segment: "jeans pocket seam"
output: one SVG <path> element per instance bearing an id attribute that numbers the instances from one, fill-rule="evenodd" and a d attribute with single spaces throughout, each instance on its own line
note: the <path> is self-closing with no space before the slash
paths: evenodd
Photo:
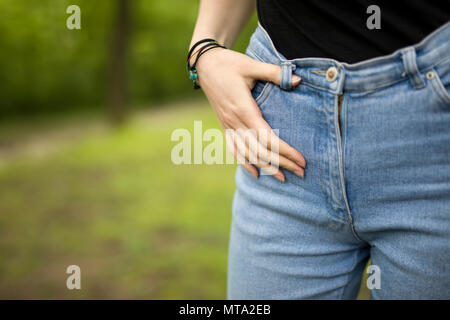
<path id="1" fill-rule="evenodd" d="M 434 78 L 430 80 L 429 80 L 432 86 L 433 90 L 433 91 L 438 97 L 441 102 L 448 108 L 450 107 L 450 95 L 447 91 L 438 74 L 435 70 L 433 70 L 434 74 Z"/>
<path id="2" fill-rule="evenodd" d="M 261 108 L 262 106 L 267 99 L 271 92 L 273 88 L 273 84 L 271 82 L 267 82 L 264 86 L 261 92 L 255 99 L 256 104 L 258 105 L 261 110 Z"/>
<path id="3" fill-rule="evenodd" d="M 254 51 L 250 48 L 248 48 L 247 51 L 247 55 L 253 59 L 257 60 L 261 62 L 265 62 L 264 59 L 263 59 Z"/>

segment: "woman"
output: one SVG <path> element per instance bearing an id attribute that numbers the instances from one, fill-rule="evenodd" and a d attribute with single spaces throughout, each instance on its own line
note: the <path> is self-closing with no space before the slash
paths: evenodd
<path id="1" fill-rule="evenodd" d="M 253 130 L 261 140 L 262 132 L 277 133 L 280 139 L 254 151 L 250 143 L 228 146 L 246 160 L 237 171 L 229 256 L 228 297 L 232 299 L 353 299 L 357 295 L 363 270 L 369 258 L 373 264 L 370 285 L 372 299 L 450 299 L 450 27 L 449 20 L 450 4 L 449 0 L 405 1 L 258 0 L 259 25 L 252 37 L 246 55 L 219 47 L 215 43 L 230 48 L 255 8 L 255 0 L 202 0 L 191 46 L 191 67 L 198 56 L 193 72 L 215 111 L 223 129 Z M 278 161 L 267 162 L 267 157 L 273 153 L 279 154 Z M 211 38 L 202 44 L 211 50 L 200 49 L 199 39 Z M 249 161 L 256 151 L 258 161 Z M 273 176 L 260 174 L 269 171 Z"/>

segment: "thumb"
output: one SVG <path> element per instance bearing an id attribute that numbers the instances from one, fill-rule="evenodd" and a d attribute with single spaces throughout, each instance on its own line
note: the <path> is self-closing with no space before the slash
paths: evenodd
<path id="1" fill-rule="evenodd" d="M 264 81 L 271 82 L 279 86 L 281 83 L 282 67 L 274 64 L 266 63 L 254 60 L 254 64 L 251 69 L 252 69 L 250 76 L 255 79 Z M 293 73 L 291 81 L 292 86 L 297 86 L 301 82 L 301 78 L 297 75 Z"/>

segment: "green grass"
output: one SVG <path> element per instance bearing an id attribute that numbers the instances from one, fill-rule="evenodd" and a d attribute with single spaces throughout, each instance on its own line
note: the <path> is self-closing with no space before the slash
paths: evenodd
<path id="1" fill-rule="evenodd" d="M 175 143 L 170 141 L 171 132 L 178 127 L 193 130 L 193 121 L 202 119 L 204 129 L 218 127 L 214 114 L 204 101 L 182 104 L 135 115 L 127 124 L 118 130 L 110 128 L 99 115 L 36 121 L 25 124 L 12 124 L 0 130 L 0 298 L 32 298 L 53 299 L 58 298 L 117 299 L 224 299 L 226 292 L 226 268 L 228 237 L 231 215 L 231 205 L 234 188 L 234 166 L 174 166 L 170 160 L 170 152 Z M 73 264 L 80 265 L 82 273 L 82 290 L 66 290 L 66 267 Z"/>
<path id="2" fill-rule="evenodd" d="M 225 298 L 227 240 L 234 183 L 234 166 L 174 166 L 170 160 L 170 150 L 175 143 L 170 141 L 170 134 L 177 127 L 193 128 L 193 119 L 203 119 L 205 128 L 218 126 L 213 113 L 203 102 L 203 107 L 184 106 L 137 116 L 119 130 L 112 130 L 100 121 L 92 127 L 92 121 L 75 120 L 64 124 L 60 131 L 78 128 L 65 143 L 61 143 L 58 132 L 48 128 L 49 123 L 37 124 L 29 135 L 43 135 L 35 139 L 23 137 L 11 145 L 24 144 L 23 148 L 13 147 L 18 155 L 9 157 L 0 168 L 0 298 L 7 298 L 200 298 Z M 65 289 L 66 267 L 71 264 L 80 265 L 82 272 L 82 290 L 77 292 Z M 39 143 L 44 144 L 43 151 L 36 155 L 26 151 L 28 144 L 32 149 L 39 149 Z M 8 137 L 14 136 L 14 128 L 8 128 Z"/>

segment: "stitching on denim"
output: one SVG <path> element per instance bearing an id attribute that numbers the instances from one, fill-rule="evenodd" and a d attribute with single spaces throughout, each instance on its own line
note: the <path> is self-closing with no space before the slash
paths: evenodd
<path id="1" fill-rule="evenodd" d="M 339 102 L 339 96 L 335 95 L 334 99 L 334 103 L 333 107 L 334 111 L 333 123 L 335 128 L 336 141 L 337 147 L 336 149 L 338 158 L 338 173 L 336 174 L 339 181 L 339 186 L 341 190 L 342 196 L 344 200 L 344 204 L 346 201 L 346 194 L 344 177 L 341 174 L 343 165 L 342 152 L 343 154 L 342 145 L 342 139 L 341 135 L 342 135 L 339 125 L 339 118 L 337 112 L 335 112 L 339 110 L 338 106 Z"/>
<path id="2" fill-rule="evenodd" d="M 359 96 L 370 94 L 381 89 L 384 89 L 394 85 L 395 84 L 400 83 L 404 81 L 408 81 L 408 79 L 406 75 L 402 78 L 398 79 L 388 82 L 384 83 L 369 90 L 347 90 L 348 93 L 357 93 L 361 94 Z M 450 60 L 450 56 L 440 60 L 434 64 L 429 66 L 425 68 L 418 71 L 422 74 L 424 73 L 428 70 L 430 70 L 443 63 L 447 62 L 447 60 Z M 306 82 L 302 82 L 303 84 L 307 84 Z M 319 89 L 321 88 L 316 87 Z"/>
<path id="3" fill-rule="evenodd" d="M 318 86 L 306 81 L 303 81 L 302 79 L 301 85 L 306 85 L 313 88 L 323 91 L 326 91 L 334 94 L 335 92 L 336 94 L 336 90 L 331 90 L 333 89 Z"/>
<path id="4" fill-rule="evenodd" d="M 249 54 L 251 54 L 255 57 L 251 57 L 261 62 L 265 62 L 260 56 L 249 47 L 247 50 L 248 55 Z"/>
<path id="5" fill-rule="evenodd" d="M 339 184 L 344 202 L 345 207 L 343 210 L 347 212 L 348 223 L 350 227 L 355 238 L 361 242 L 366 243 L 365 241 L 360 238 L 356 232 L 354 225 L 353 216 L 352 216 L 348 201 L 346 188 L 345 187 L 345 177 L 343 167 L 344 166 L 342 145 L 341 137 L 338 132 L 338 118 L 335 113 L 334 121 L 335 131 L 337 144 L 338 160 L 338 170 L 339 168 L 338 176 Z M 334 110 L 338 110 L 338 96 L 335 96 L 334 101 Z M 340 150 L 340 155 L 339 153 Z"/>
<path id="6" fill-rule="evenodd" d="M 267 82 L 263 90 L 265 91 L 263 92 L 262 92 L 258 98 L 260 99 L 257 102 L 258 105 L 261 111 L 263 108 L 264 103 L 266 102 L 274 88 L 275 88 L 275 85 L 273 83 L 269 82 Z M 264 93 L 264 96 L 261 95 Z"/>
<path id="7" fill-rule="evenodd" d="M 323 181 L 326 186 L 326 196 L 329 210 L 331 211 L 331 216 L 342 223 L 348 225 L 348 220 L 339 213 L 343 208 L 338 204 L 340 203 L 335 199 L 335 195 L 334 190 L 332 185 L 333 183 L 331 178 L 330 180 L 330 176 L 336 178 L 336 174 L 333 171 L 331 167 L 334 162 L 334 158 L 332 162 L 329 155 L 333 152 L 331 144 L 327 144 L 327 148 L 324 153 L 326 153 L 327 157 L 326 161 L 328 165 L 326 167 L 326 175 Z M 332 118 L 326 111 L 322 111 L 325 116 L 327 129 L 330 124 L 330 118 Z M 336 211 L 333 207 L 333 203 L 335 203 L 337 208 Z M 334 126 L 333 118 L 331 121 Z M 328 101 L 325 102 L 328 103 Z"/>
<path id="8" fill-rule="evenodd" d="M 281 64 L 282 72 L 281 70 L 281 75 L 280 86 L 283 90 L 290 91 L 293 89 L 292 82 L 292 74 L 296 67 L 293 64 L 284 62 Z"/>
<path id="9" fill-rule="evenodd" d="M 447 55 L 449 56 L 443 58 L 434 64 L 425 68 L 422 70 L 419 71 L 423 72 L 425 70 L 432 69 L 430 68 L 435 68 L 437 66 L 442 63 L 447 62 L 447 60 L 450 60 L 450 55 Z"/>
<path id="10" fill-rule="evenodd" d="M 345 99 L 343 96 L 341 104 L 341 110 L 344 110 L 344 115 L 343 120 L 341 116 L 342 126 L 344 130 L 342 133 L 343 141 L 342 153 L 343 163 L 343 170 L 344 178 L 346 175 L 345 164 L 346 156 L 345 158 L 345 153 L 347 141 L 347 124 L 348 108 L 345 108 Z"/>
<path id="11" fill-rule="evenodd" d="M 368 90 L 346 90 L 347 92 L 352 93 L 363 93 L 361 94 L 371 93 L 375 91 L 389 87 L 397 83 L 405 81 L 409 81 L 409 79 L 405 77 L 403 78 L 397 79 L 393 81 L 384 83 L 379 86 L 374 87 Z"/>
<path id="12" fill-rule="evenodd" d="M 405 70 L 404 74 L 406 73 L 413 88 L 417 90 L 418 89 L 423 89 L 426 85 L 419 70 L 417 63 L 418 60 L 416 50 L 414 47 L 407 47 L 400 51 L 401 56 L 403 65 L 403 69 Z"/>
<path id="13" fill-rule="evenodd" d="M 364 94 L 366 93 L 369 94 L 375 91 L 386 88 L 395 84 L 408 80 L 407 76 L 405 75 L 401 78 L 388 82 L 383 83 L 377 86 L 372 88 L 369 90 L 347 90 L 347 92 L 361 93 Z M 419 74 L 420 72 L 422 74 L 428 70 L 435 68 L 437 66 L 442 63 L 447 62 L 447 60 L 450 60 L 450 56 L 438 60 L 436 63 L 419 70 Z"/>
<path id="14" fill-rule="evenodd" d="M 319 114 L 325 115 L 325 123 L 321 123 L 321 116 L 318 117 L 317 122 L 319 126 L 318 138 L 319 168 L 319 178 L 320 184 L 323 194 L 325 198 L 325 202 L 329 216 L 334 220 L 339 222 L 343 224 L 348 224 L 347 220 L 342 218 L 340 215 L 336 215 L 334 210 L 331 204 L 331 191 L 328 176 L 329 178 L 329 166 L 325 166 L 325 163 L 329 163 L 330 160 L 328 156 L 329 151 L 323 147 L 323 144 L 321 138 L 324 134 L 324 125 L 328 127 L 327 113 L 322 110 L 323 104 L 319 109 L 318 115 Z"/>
<path id="15" fill-rule="evenodd" d="M 320 76 L 324 76 L 326 75 L 326 71 L 328 70 L 310 70 L 310 72 Z"/>
<path id="16" fill-rule="evenodd" d="M 329 124 L 334 130 L 329 132 L 335 133 L 334 134 L 336 142 L 336 150 L 330 145 L 329 150 L 330 155 L 335 151 L 336 151 L 336 155 L 338 159 L 337 172 L 335 171 L 336 165 L 336 161 L 334 160 L 329 162 L 330 172 L 331 177 L 338 181 L 338 189 L 342 190 L 335 190 L 334 186 L 335 185 L 333 180 L 330 185 L 334 185 L 331 187 L 331 193 L 332 199 L 335 203 L 337 208 L 342 210 L 342 209 L 346 210 L 340 204 L 338 193 L 344 194 L 342 188 L 340 184 L 340 167 L 339 162 L 341 161 L 339 152 L 341 147 L 340 146 L 340 135 L 338 131 L 339 126 L 338 126 L 336 114 L 335 110 L 337 110 L 337 96 L 333 95 L 331 98 L 333 105 L 333 114 L 327 114 L 327 120 Z"/>
<path id="17" fill-rule="evenodd" d="M 436 71 L 434 69 L 435 76 L 436 77 L 428 82 L 430 82 L 432 87 L 433 87 L 433 92 L 438 96 L 440 101 L 447 107 L 449 107 L 450 105 L 450 95 L 447 91 L 440 78 Z"/>
<path id="18" fill-rule="evenodd" d="M 262 105 L 265 103 L 274 87 L 276 85 L 270 82 L 267 82 L 262 90 L 260 94 L 255 100 L 257 103 L 260 109 L 262 110 Z M 262 58 L 249 47 L 247 50 L 247 55 L 252 58 L 261 62 L 265 62 Z"/>
<path id="19" fill-rule="evenodd" d="M 399 50 L 387 56 L 378 57 L 374 58 L 354 64 L 340 63 L 334 59 L 322 58 L 323 61 L 332 63 L 338 66 L 343 66 L 345 70 L 353 70 L 361 64 L 367 64 L 367 66 L 374 64 L 379 61 L 385 59 L 389 57 L 394 57 L 399 54 L 401 50 Z M 290 62 L 295 64 L 295 62 L 303 59 L 296 59 L 288 60 L 281 57 L 272 40 L 265 29 L 258 20 L 258 26 L 263 33 L 264 36 L 277 57 L 281 62 Z M 359 90 L 348 90 L 348 92 L 354 92 L 369 93 L 392 85 L 405 80 L 405 78 L 401 78 L 393 81 L 387 82 L 379 85 L 368 90 L 361 91 Z M 446 28 L 450 26 L 450 22 L 442 26 L 424 39 L 419 43 L 411 47 L 417 51 L 422 48 L 425 43 L 435 35 Z M 317 89 L 329 91 L 335 93 L 328 88 L 325 88 L 313 85 L 302 81 L 302 84 L 309 85 Z M 449 59 L 450 59 L 450 55 L 437 62 L 433 65 L 427 67 L 426 69 L 432 68 L 441 63 Z M 419 74 L 423 71 L 419 69 Z"/>
<path id="20" fill-rule="evenodd" d="M 261 91 L 255 99 L 254 97 L 255 102 L 258 103 L 259 103 L 262 97 L 264 97 L 265 92 L 267 87 L 269 84 L 269 82 L 265 82 L 267 83 L 261 84 L 263 86 L 261 90 Z"/>

